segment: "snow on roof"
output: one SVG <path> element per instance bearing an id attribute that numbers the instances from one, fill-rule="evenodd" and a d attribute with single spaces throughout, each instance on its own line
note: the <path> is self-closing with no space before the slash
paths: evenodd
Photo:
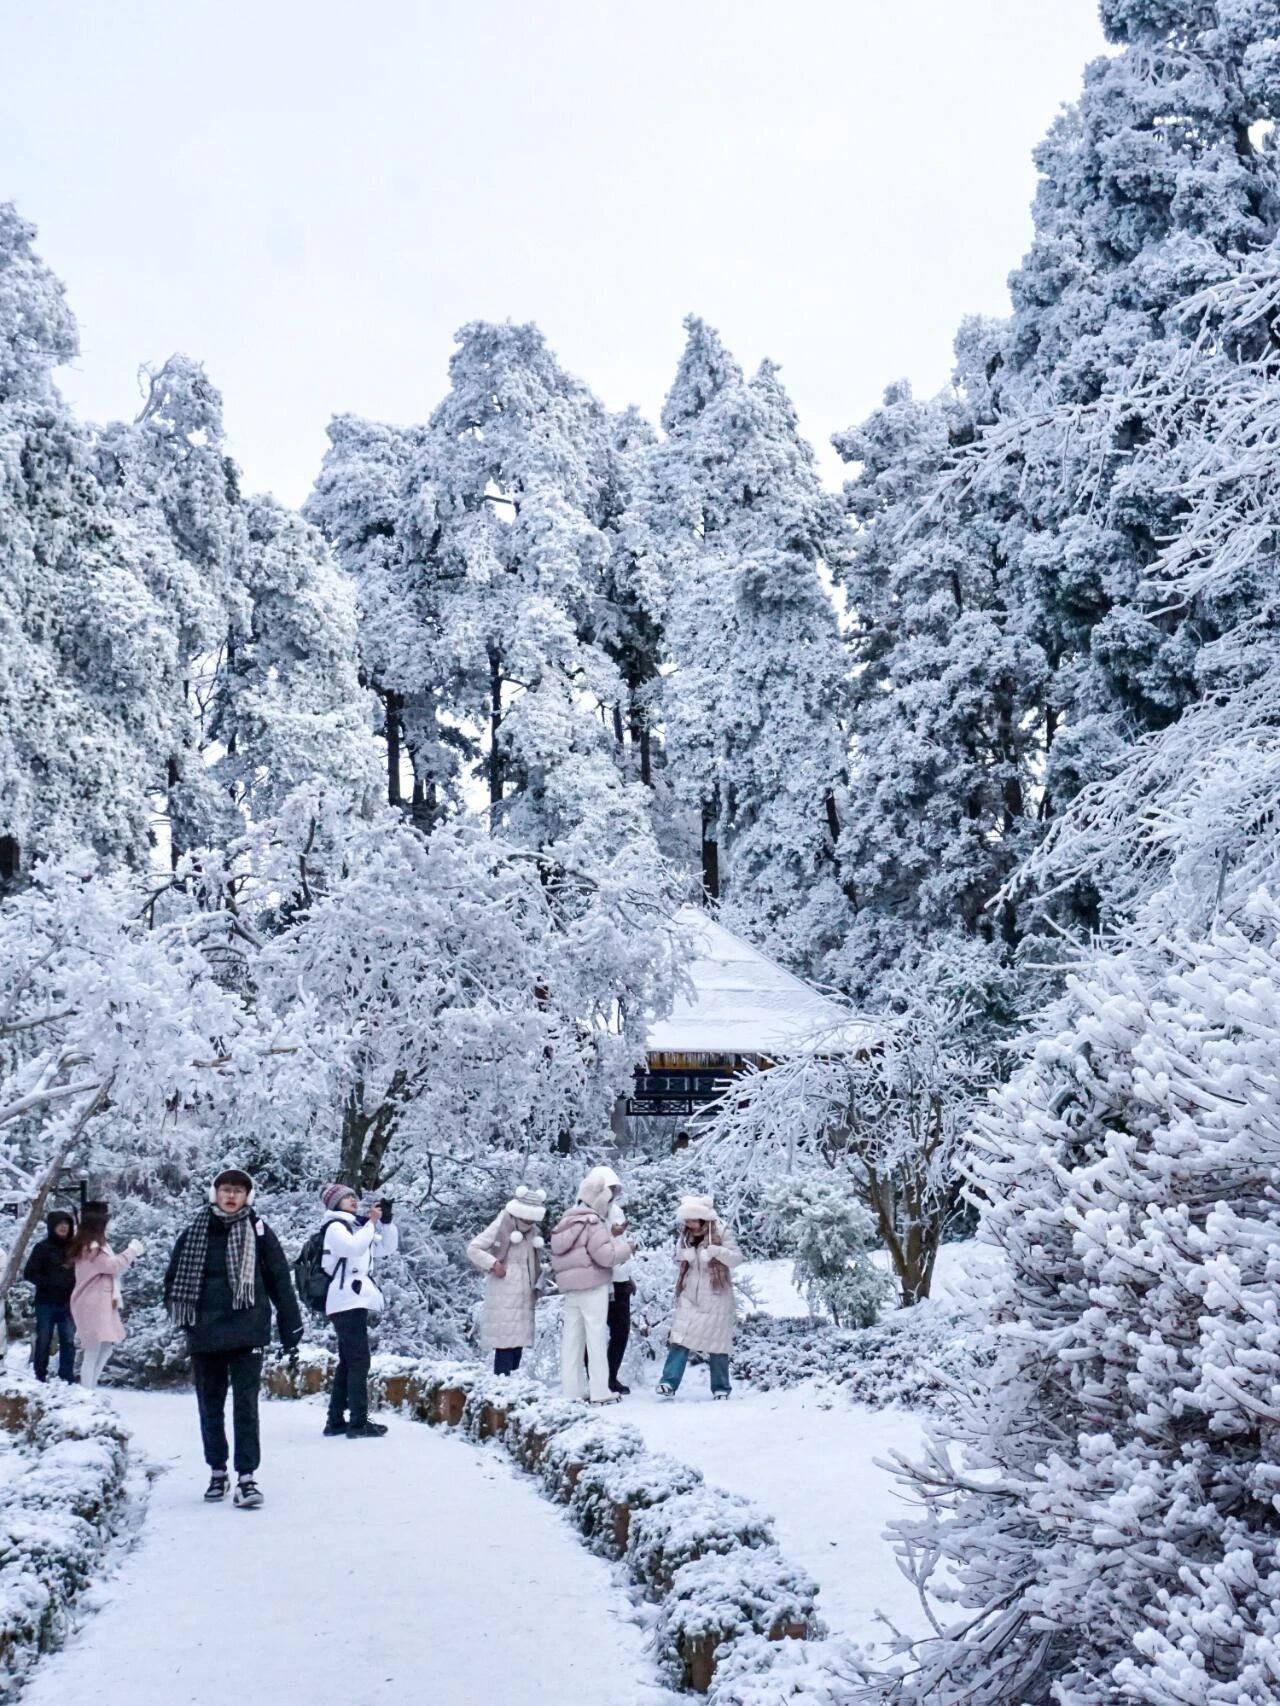
<path id="1" fill-rule="evenodd" d="M 670 1016 L 652 1025 L 646 1047 L 650 1053 L 698 1053 L 782 1056 L 819 1040 L 844 1047 L 870 1034 L 867 1028 L 850 1019 L 849 1010 L 787 971 L 699 908 L 685 905 L 677 913 L 676 926 L 692 943 L 692 953 L 683 970 L 692 989 L 678 989 Z"/>

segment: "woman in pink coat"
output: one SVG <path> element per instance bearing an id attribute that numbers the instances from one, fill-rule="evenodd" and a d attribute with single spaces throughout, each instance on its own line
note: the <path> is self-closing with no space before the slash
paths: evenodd
<path id="1" fill-rule="evenodd" d="M 119 1256 L 112 1253 L 105 1237 L 110 1208 L 103 1202 L 86 1203 L 66 1260 L 74 1267 L 75 1285 L 69 1304 L 83 1352 L 80 1381 L 86 1388 L 95 1388 L 115 1346 L 127 1337 L 120 1310 L 119 1276 L 143 1251 L 142 1243 L 134 1239 Z"/>

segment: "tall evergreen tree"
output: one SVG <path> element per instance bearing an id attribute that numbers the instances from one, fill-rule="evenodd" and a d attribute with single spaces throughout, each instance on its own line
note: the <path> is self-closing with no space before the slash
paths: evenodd
<path id="1" fill-rule="evenodd" d="M 141 864 L 148 858 L 152 793 L 163 784 L 165 759 L 180 734 L 169 684 L 178 673 L 178 642 L 159 592 L 169 565 L 163 545 L 112 504 L 102 486 L 93 439 L 72 417 L 53 385 L 53 368 L 76 352 L 76 331 L 60 286 L 34 252 L 35 230 L 6 203 L 0 206 L 0 593 L 0 882 L 14 882 L 37 859 L 82 844 L 107 861 Z"/>
<path id="2" fill-rule="evenodd" d="M 770 362 L 748 383 L 711 328 L 690 318 L 687 344 L 662 417 L 668 437 L 652 452 L 650 476 L 638 510 L 666 579 L 665 633 L 672 669 L 663 682 L 662 704 L 667 755 L 672 776 L 701 814 L 703 887 L 712 899 L 723 899 L 737 926 L 797 967 L 815 969 L 841 937 L 845 907 L 834 853 L 841 827 L 847 661 L 824 575 L 838 570 L 848 543 L 837 503 L 821 489 L 811 451 L 799 434 L 794 410 Z"/>

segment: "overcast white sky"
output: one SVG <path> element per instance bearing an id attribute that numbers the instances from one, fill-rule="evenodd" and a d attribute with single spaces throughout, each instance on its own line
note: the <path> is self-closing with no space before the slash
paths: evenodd
<path id="1" fill-rule="evenodd" d="M 1075 98 L 1084 62 L 1104 48 L 1092 0 L 546 0 L 539 7 L 510 0 L 43 0 L 38 6 L 0 0 L 0 47 L 9 68 L 0 115 L 0 193 L 40 226 L 40 250 L 64 280 L 81 327 L 82 356 L 62 387 L 83 413 L 98 420 L 136 413 L 138 364 L 181 349 L 201 359 L 224 394 L 229 434 L 249 486 L 301 503 L 315 477 L 329 415 L 346 410 L 394 421 L 424 419 L 444 391 L 453 330 L 470 318 L 536 319 L 565 363 L 615 408 L 634 401 L 656 414 L 682 345 L 681 318 L 693 310 L 717 325 L 744 366 L 775 358 L 831 476 L 839 472 L 827 435 L 868 413 L 887 382 L 905 374 L 924 393 L 946 381 L 953 332 L 964 313 L 1004 311 L 1006 276 L 1026 247 L 1034 172 L 1029 153 L 1062 102 Z"/>

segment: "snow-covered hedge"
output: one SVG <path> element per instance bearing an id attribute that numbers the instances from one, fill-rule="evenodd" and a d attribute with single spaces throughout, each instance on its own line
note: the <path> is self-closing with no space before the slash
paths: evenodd
<path id="1" fill-rule="evenodd" d="M 26 1466 L 0 1489 L 0 1699 L 14 1698 L 36 1656 L 57 1644 L 67 1628 L 73 1602 L 93 1578 L 105 1544 L 119 1524 L 125 1501 L 128 1436 L 116 1415 L 101 1402 L 73 1387 L 43 1386 L 16 1376 L 0 1378 L 0 1425 L 16 1437 L 15 1446 Z"/>

